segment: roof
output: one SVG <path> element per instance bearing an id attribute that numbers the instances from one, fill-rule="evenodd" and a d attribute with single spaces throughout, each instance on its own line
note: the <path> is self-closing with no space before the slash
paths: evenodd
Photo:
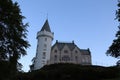
<path id="1" fill-rule="evenodd" d="M 54 48 L 54 46 L 57 46 L 59 50 L 62 50 L 66 44 L 70 50 L 73 50 L 76 46 L 72 41 L 72 43 L 60 42 L 56 41 L 56 43 L 51 47 Z"/>
<path id="2" fill-rule="evenodd" d="M 49 20 L 46 20 L 41 30 L 41 31 L 45 31 L 43 30 L 50 32 L 51 32 L 50 27 L 48 21 Z"/>
<path id="3" fill-rule="evenodd" d="M 69 43 L 67 42 L 68 43 L 64 42 L 60 42 L 56 41 L 56 43 L 52 46 L 52 50 L 56 45 L 58 49 L 58 50 L 62 50 L 66 44 L 71 51 L 76 47 L 80 50 L 80 53 L 81 51 L 83 55 L 90 55 L 91 53 L 88 47 L 88 49 L 81 49 L 78 47 L 77 46 L 74 42 Z"/>
<path id="4" fill-rule="evenodd" d="M 84 55 L 90 55 L 90 50 L 88 49 L 80 49 L 80 50 L 83 54 Z"/>

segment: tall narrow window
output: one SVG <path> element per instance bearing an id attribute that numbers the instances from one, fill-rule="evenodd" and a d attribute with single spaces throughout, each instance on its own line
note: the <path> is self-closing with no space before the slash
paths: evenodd
<path id="1" fill-rule="evenodd" d="M 43 52 L 43 54 L 42 58 L 45 59 L 46 57 L 46 52 Z"/>
<path id="2" fill-rule="evenodd" d="M 54 56 L 54 61 L 58 60 L 57 59 L 57 55 Z"/>
<path id="3" fill-rule="evenodd" d="M 89 61 L 87 56 L 84 58 L 86 59 L 86 63 L 90 62 Z"/>
<path id="4" fill-rule="evenodd" d="M 44 43 L 44 49 L 46 52 L 47 47 L 46 43 L 45 45 Z"/>
<path id="5" fill-rule="evenodd" d="M 45 38 L 45 41 L 47 41 L 47 38 Z"/>
<path id="6" fill-rule="evenodd" d="M 82 62 L 85 63 L 85 59 L 83 57 Z"/>
<path id="7" fill-rule="evenodd" d="M 76 63 L 78 63 L 78 58 L 79 57 L 75 56 Z"/>

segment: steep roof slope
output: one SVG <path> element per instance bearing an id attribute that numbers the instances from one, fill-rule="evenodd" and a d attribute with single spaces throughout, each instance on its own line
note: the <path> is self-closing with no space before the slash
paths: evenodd
<path id="1" fill-rule="evenodd" d="M 41 31 L 45 31 L 43 30 L 50 32 L 51 32 L 51 30 L 47 19 L 43 26 L 41 30 Z"/>

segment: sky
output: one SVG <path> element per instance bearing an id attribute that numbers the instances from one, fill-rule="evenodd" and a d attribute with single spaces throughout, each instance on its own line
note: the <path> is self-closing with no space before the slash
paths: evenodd
<path id="1" fill-rule="evenodd" d="M 23 22 L 25 23 L 28 22 L 29 24 L 28 31 L 28 36 L 27 40 L 28 40 L 31 46 L 27 50 L 27 55 L 20 58 L 22 59 L 18 60 L 23 64 L 23 69 L 24 71 L 28 71 L 29 69 L 29 65 L 33 64 L 32 63 L 31 61 L 34 56 L 35 58 L 36 53 L 37 41 L 36 37 L 37 33 L 42 27 L 46 19 L 48 19 L 50 27 L 52 32 L 54 32 L 54 39 L 52 44 L 53 44 L 57 41 L 56 40 L 64 42 L 72 42 L 74 39 L 75 44 L 81 49 L 85 49 L 89 48 L 91 52 L 92 58 L 92 63 L 93 65 L 110 66 L 116 65 L 116 61 L 118 61 L 118 59 L 116 59 L 110 56 L 108 56 L 105 54 L 107 50 L 112 43 L 113 39 L 115 39 L 115 35 L 117 30 L 118 30 L 118 23 L 116 19 L 115 21 L 115 13 L 118 7 L 117 6 L 117 0 L 14 0 L 12 1 L 17 1 L 20 6 L 21 11 L 23 16 L 27 17 L 26 18 Z"/>

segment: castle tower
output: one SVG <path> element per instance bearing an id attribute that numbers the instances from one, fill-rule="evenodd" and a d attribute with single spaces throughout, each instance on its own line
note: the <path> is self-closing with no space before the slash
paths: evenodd
<path id="1" fill-rule="evenodd" d="M 34 63 L 34 70 L 39 69 L 44 66 L 44 65 L 49 64 L 50 58 L 51 47 L 54 34 L 51 32 L 50 27 L 48 21 L 49 20 L 46 20 L 42 28 L 37 34 L 37 38 L 38 42 L 37 40 L 37 46 L 36 55 Z"/>

